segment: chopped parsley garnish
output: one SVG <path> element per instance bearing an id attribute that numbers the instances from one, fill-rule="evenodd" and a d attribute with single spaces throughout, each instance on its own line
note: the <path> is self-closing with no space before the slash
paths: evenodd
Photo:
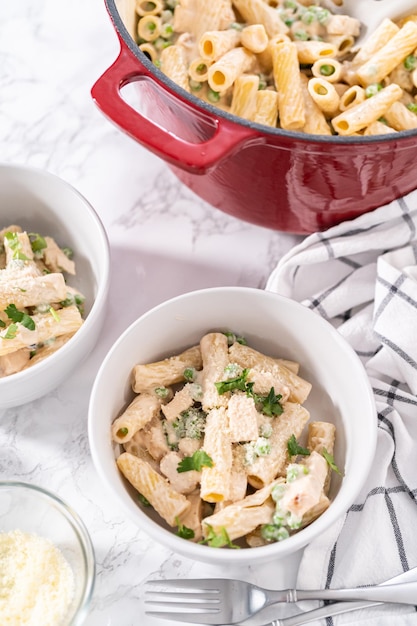
<path id="1" fill-rule="evenodd" d="M 261 412 L 270 417 L 281 415 L 283 412 L 283 407 L 279 401 L 283 398 L 281 394 L 275 394 L 275 390 L 272 386 L 267 396 L 263 396 L 255 393 L 253 390 L 254 382 L 247 382 L 247 378 L 250 370 L 246 367 L 240 375 L 230 379 L 214 383 L 219 394 L 221 395 L 227 392 L 237 390 L 246 392 L 247 396 L 252 397 L 254 400 L 255 404 L 260 405 Z"/>
<path id="2" fill-rule="evenodd" d="M 47 246 L 46 239 L 39 234 L 37 233 L 29 233 L 28 236 L 31 244 L 32 250 L 34 253 L 39 255 Z"/>
<path id="3" fill-rule="evenodd" d="M 205 524 L 208 530 L 207 537 L 198 543 L 205 544 L 211 547 L 220 547 L 227 546 L 230 548 L 237 549 L 241 548 L 237 545 L 233 544 L 229 536 L 225 527 L 221 527 L 219 533 L 216 532 L 210 524 Z"/>
<path id="4" fill-rule="evenodd" d="M 213 467 L 213 461 L 209 455 L 203 450 L 199 449 L 191 456 L 185 457 L 180 461 L 177 467 L 177 472 L 181 473 L 193 470 L 200 471 L 203 466 L 209 467 Z"/>
<path id="5" fill-rule="evenodd" d="M 13 324 L 10 324 L 4 336 L 2 337 L 5 339 L 14 339 L 16 336 L 18 328 L 17 329 L 17 324 L 11 323 Z"/>
<path id="6" fill-rule="evenodd" d="M 269 393 L 265 398 L 256 395 L 255 402 L 258 401 L 262 404 L 262 413 L 270 417 L 281 415 L 283 412 L 283 408 L 279 401 L 283 398 L 281 394 L 275 394 L 275 390 L 272 386 Z"/>
<path id="7" fill-rule="evenodd" d="M 187 527 L 180 522 L 178 516 L 177 518 L 176 516 L 175 521 L 177 525 L 177 530 L 176 534 L 180 537 L 184 539 L 190 539 L 194 538 L 195 534 L 193 530 Z"/>
<path id="8" fill-rule="evenodd" d="M 331 469 L 337 473 L 342 476 L 343 474 L 336 464 L 333 455 L 329 453 L 324 447 L 321 453 L 323 457 L 324 457 Z"/>
<path id="9" fill-rule="evenodd" d="M 56 310 L 51 306 L 49 307 L 49 311 L 56 322 L 59 322 L 60 320 L 60 318 Z"/>
<path id="10" fill-rule="evenodd" d="M 246 367 L 239 376 L 223 381 L 214 383 L 219 394 L 219 396 L 229 391 L 239 390 L 243 391 L 247 391 L 247 384 L 246 380 L 250 370 Z"/>
<path id="11" fill-rule="evenodd" d="M 227 337 L 228 341 L 228 345 L 232 345 L 236 342 L 242 345 L 247 345 L 247 342 L 245 338 L 241 336 L 238 336 L 234 333 L 230 331 L 225 331 L 223 334 Z"/>
<path id="12" fill-rule="evenodd" d="M 0 328 L 4 328 L 6 325 L 4 321 L 0 319 Z"/>
<path id="13" fill-rule="evenodd" d="M 7 315 L 15 324 L 18 323 L 30 330 L 35 330 L 35 323 L 32 317 L 26 313 L 18 310 L 14 304 L 10 304 L 4 310 Z"/>
<path id="14" fill-rule="evenodd" d="M 27 256 L 22 252 L 21 253 L 22 246 L 17 233 L 13 232 L 6 232 L 4 236 L 5 240 L 7 241 L 8 245 L 12 252 L 12 260 L 21 260 L 25 261 L 29 260 Z"/>
<path id="15" fill-rule="evenodd" d="M 307 449 L 299 445 L 294 434 L 293 433 L 287 443 L 287 447 L 288 453 L 290 456 L 294 456 L 301 455 L 306 456 L 310 455 L 310 451 Z"/>

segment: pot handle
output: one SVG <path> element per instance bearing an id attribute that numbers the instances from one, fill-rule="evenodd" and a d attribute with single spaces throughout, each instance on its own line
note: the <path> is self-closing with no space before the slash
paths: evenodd
<path id="1" fill-rule="evenodd" d="M 261 136 L 252 129 L 235 124 L 223 119 L 215 118 L 216 128 L 214 135 L 204 142 L 198 143 L 191 143 L 171 133 L 157 125 L 128 104 L 121 96 L 120 90 L 124 86 L 142 76 L 153 77 L 134 55 L 130 52 L 125 43 L 119 35 L 121 48 L 117 59 L 103 74 L 92 87 L 91 92 L 92 98 L 103 113 L 113 122 L 134 139 L 163 159 L 180 168 L 196 174 L 204 174 L 214 168 L 224 158 L 248 143 L 259 143 L 263 141 Z"/>

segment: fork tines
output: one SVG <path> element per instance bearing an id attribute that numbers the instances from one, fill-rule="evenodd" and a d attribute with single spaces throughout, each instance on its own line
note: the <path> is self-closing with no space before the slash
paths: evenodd
<path id="1" fill-rule="evenodd" d="M 144 582 L 147 585 L 159 585 L 163 587 L 190 588 L 190 593 L 193 591 L 199 592 L 208 590 L 220 592 L 221 579 L 151 579 Z"/>
<path id="2" fill-rule="evenodd" d="M 219 610 L 217 606 L 220 601 L 219 597 L 220 591 L 218 580 L 202 579 L 200 581 L 192 580 L 184 580 L 168 579 L 166 580 L 149 580 L 144 583 L 147 585 L 154 585 L 155 589 L 145 589 L 145 604 L 154 606 L 157 605 L 162 611 L 155 612 L 146 609 L 146 614 L 161 617 L 167 617 L 171 615 L 170 610 L 175 609 L 189 609 L 196 618 L 200 612 L 206 614 L 216 614 Z M 183 589 L 183 591 L 165 591 L 163 587 Z M 186 604 L 180 601 L 186 599 Z M 183 614 L 185 618 L 187 614 Z"/>

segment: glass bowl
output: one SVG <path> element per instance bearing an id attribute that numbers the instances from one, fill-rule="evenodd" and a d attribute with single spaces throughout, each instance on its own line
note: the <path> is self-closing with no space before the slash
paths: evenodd
<path id="1" fill-rule="evenodd" d="M 95 573 L 95 560 L 93 547 L 86 527 L 75 511 L 54 494 L 41 487 L 22 482 L 0 481 L 0 537 L 4 533 L 16 535 L 13 531 L 19 531 L 26 536 L 30 535 L 52 543 L 61 553 L 72 571 L 74 582 L 74 591 L 70 602 L 64 614 L 55 626 L 80 626 L 84 621 L 88 613 L 94 589 Z M 4 553 L 0 553 L 0 559 L 4 558 Z M 12 559 L 17 561 L 17 553 Z"/>

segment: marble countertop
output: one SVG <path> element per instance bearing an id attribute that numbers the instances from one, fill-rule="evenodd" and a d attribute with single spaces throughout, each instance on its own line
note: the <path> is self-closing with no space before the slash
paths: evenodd
<path id="1" fill-rule="evenodd" d="M 179 182 L 164 163 L 114 127 L 94 105 L 89 91 L 94 83 L 118 55 L 118 41 L 102 0 L 19 0 L 2 0 L 0 7 L 0 162 L 33 165 L 58 175 L 76 187 L 95 207 L 109 235 L 112 258 L 111 285 L 107 319 L 101 340 L 87 361 L 59 388 L 34 403 L 0 412 L 0 478 L 27 481 L 54 490 L 81 515 L 92 537 L 97 558 L 97 575 L 93 606 L 85 626 L 123 626 L 164 623 L 144 617 L 140 583 L 150 576 L 224 575 L 213 566 L 191 562 L 159 546 L 120 513 L 96 473 L 91 460 L 87 435 L 87 412 L 90 391 L 97 369 L 114 340 L 134 319 L 153 306 L 180 293 L 199 288 L 226 285 L 262 287 L 281 256 L 301 239 L 296 236 L 271 231 L 236 220 L 203 202 Z M 227 573 L 263 584 L 281 584 L 294 574 L 295 560 L 256 569 L 249 567 Z"/>

